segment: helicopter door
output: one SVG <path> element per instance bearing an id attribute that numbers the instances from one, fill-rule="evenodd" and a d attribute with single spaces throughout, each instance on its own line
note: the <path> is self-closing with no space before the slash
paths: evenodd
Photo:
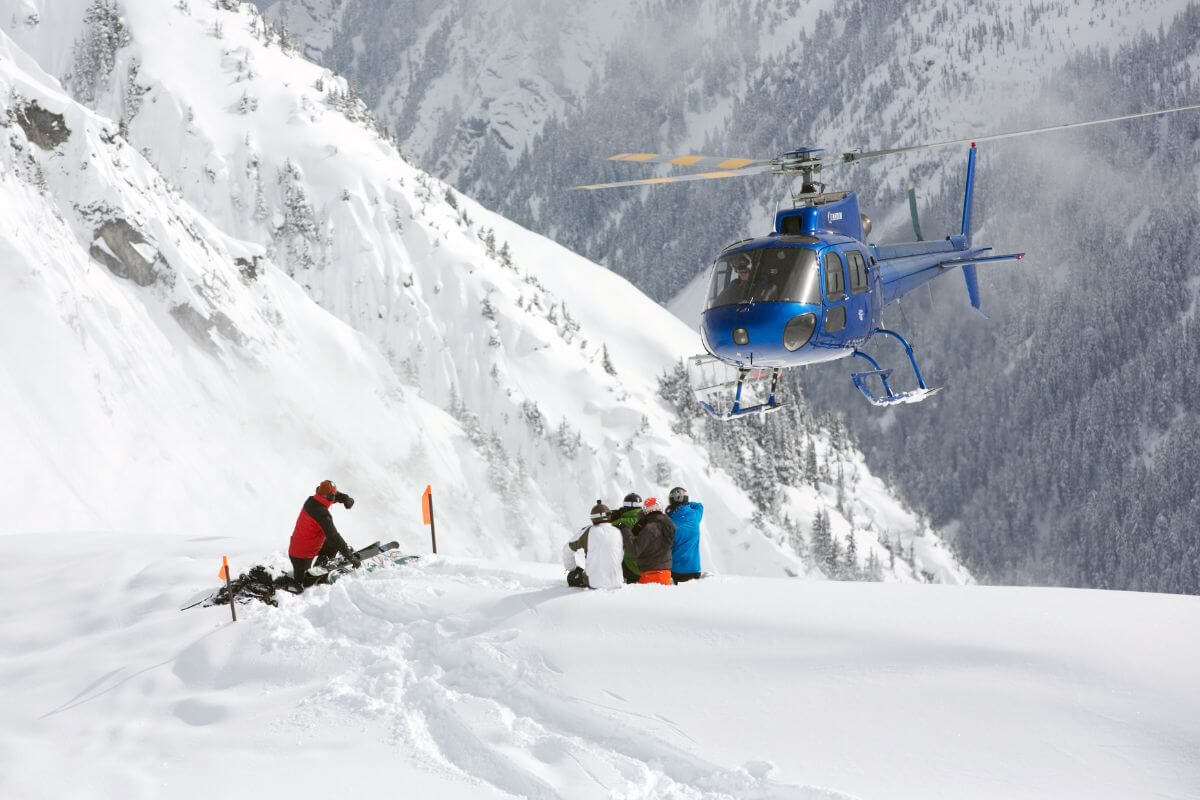
<path id="1" fill-rule="evenodd" d="M 822 333 L 840 340 L 844 338 L 844 332 L 847 326 L 847 303 L 845 275 L 842 260 L 836 250 L 830 249 L 825 252 L 823 265 L 824 279 L 825 310 L 822 326 Z"/>
<path id="2" fill-rule="evenodd" d="M 847 336 L 857 339 L 865 339 L 869 336 L 874 324 L 872 313 L 868 267 L 863 253 L 857 250 L 849 250 L 845 254 L 848 263 L 849 281 L 849 300 L 847 304 Z"/>

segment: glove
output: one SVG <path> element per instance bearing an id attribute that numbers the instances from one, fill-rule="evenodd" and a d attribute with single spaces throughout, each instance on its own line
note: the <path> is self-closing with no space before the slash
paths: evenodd
<path id="1" fill-rule="evenodd" d="M 355 502 L 353 498 L 346 494 L 341 492 L 337 492 L 334 498 L 335 502 L 341 503 L 347 509 L 352 508 Z"/>

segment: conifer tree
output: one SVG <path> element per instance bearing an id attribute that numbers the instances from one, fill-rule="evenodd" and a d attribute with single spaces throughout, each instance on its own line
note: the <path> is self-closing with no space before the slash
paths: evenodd
<path id="1" fill-rule="evenodd" d="M 74 42 L 72 71 L 66 80 L 77 100 L 85 104 L 93 104 L 115 67 L 117 51 L 130 43 L 131 38 L 122 18 L 117 0 L 94 0 L 85 13 L 82 38 Z"/>

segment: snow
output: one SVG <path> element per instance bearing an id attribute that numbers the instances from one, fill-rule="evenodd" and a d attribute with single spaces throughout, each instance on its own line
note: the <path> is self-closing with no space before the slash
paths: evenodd
<path id="1" fill-rule="evenodd" d="M 0 795 L 11 797 L 244 797 L 295 792 L 446 797 L 634 798 L 1031 797 L 1079 798 L 1195 797 L 1200 781 L 1200 695 L 1194 689 L 1200 598 L 1081 590 L 837 583 L 719 576 L 674 587 L 632 586 L 608 592 L 568 589 L 559 566 L 429 555 L 265 605 L 243 605 L 234 624 L 226 607 L 176 611 L 196 589 L 215 584 L 220 553 L 236 543 L 226 536 L 75 534 L 0 537 L 0 558 L 22 566 L 6 580 L 0 698 L 6 710 Z"/>

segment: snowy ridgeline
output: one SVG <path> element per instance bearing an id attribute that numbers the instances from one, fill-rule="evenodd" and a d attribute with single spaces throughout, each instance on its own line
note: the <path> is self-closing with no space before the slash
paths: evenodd
<path id="1" fill-rule="evenodd" d="M 320 478 L 333 477 L 360 502 L 339 520 L 352 543 L 396 537 L 413 549 L 425 541 L 416 503 L 424 484 L 434 484 L 446 552 L 552 560 L 598 496 L 614 504 L 629 490 L 662 497 L 676 483 L 705 503 L 705 567 L 721 572 L 963 582 L 970 579 L 938 537 L 870 472 L 836 423 L 796 407 L 785 454 L 738 447 L 735 427 L 721 444 L 689 427 L 666 397 L 678 358 L 700 349 L 694 332 L 614 274 L 506 221 L 404 162 L 353 100 L 345 81 L 291 53 L 287 38 L 243 5 L 23 1 L 0 3 L 7 34 L 3 101 L 6 114 L 4 201 L 14 221 L 3 330 L 9 342 L 43 336 L 3 355 L 10 412 L 0 423 L 22 457 L 6 462 L 32 494 L 6 518 L 5 531 L 107 529 L 235 535 L 239 561 L 283 546 L 300 501 Z M 75 106 L 54 78 L 94 108 Z"/>
<path id="2" fill-rule="evenodd" d="M 631 586 L 613 591 L 570 590 L 552 565 L 433 556 L 281 598 L 279 607 L 244 605 L 231 625 L 227 607 L 175 610 L 194 589 L 216 580 L 217 559 L 195 557 L 197 550 L 227 543 L 164 541 L 161 536 L 64 536 L 49 553 L 41 536 L 0 537 L 0 560 L 22 566 L 6 580 L 0 687 L 6 725 L 0 795 L 11 798 L 178 798 L 301 796 L 720 800 L 822 798 L 1030 797 L 1083 800 L 1195 796 L 1200 782 L 1200 694 L 1195 691 L 1200 598 L 1096 591 L 844 583 L 721 576 L 673 587 Z"/>

